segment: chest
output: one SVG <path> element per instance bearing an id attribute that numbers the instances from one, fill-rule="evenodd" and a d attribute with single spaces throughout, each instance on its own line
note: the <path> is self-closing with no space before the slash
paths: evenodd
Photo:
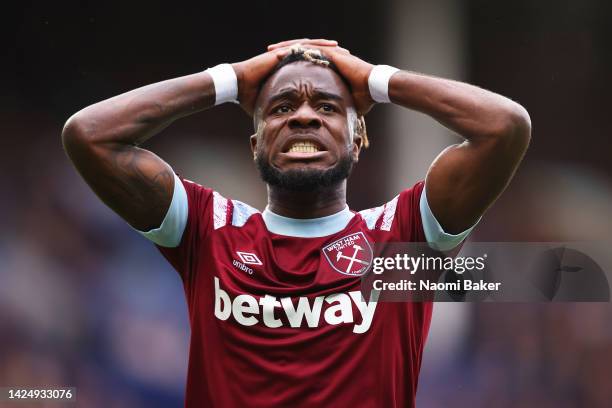
<path id="1" fill-rule="evenodd" d="M 377 307 L 377 297 L 361 293 L 361 281 L 372 265 L 377 237 L 362 228 L 356 227 L 328 237 L 303 239 L 261 233 L 247 229 L 230 231 L 214 236 L 207 242 L 199 259 L 205 263 L 199 266 L 198 292 L 206 298 L 201 304 L 214 311 L 216 319 L 224 321 L 230 320 L 245 326 L 268 328 L 290 328 L 348 326 L 356 333 L 363 333 L 369 330 Z"/>

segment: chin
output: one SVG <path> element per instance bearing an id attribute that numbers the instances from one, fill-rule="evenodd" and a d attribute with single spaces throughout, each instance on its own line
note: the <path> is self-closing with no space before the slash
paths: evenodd
<path id="1" fill-rule="evenodd" d="M 320 163 L 293 163 L 279 167 L 271 164 L 260 156 L 256 159 L 256 164 L 261 176 L 262 180 L 272 187 L 295 191 L 314 191 L 339 185 L 349 176 L 353 165 L 352 156 L 348 155 L 331 166 L 324 166 Z"/>
<path id="2" fill-rule="evenodd" d="M 324 172 L 333 169 L 336 165 L 324 165 L 320 163 L 289 163 L 291 164 L 286 164 L 282 166 L 274 166 L 279 172 L 283 173 L 289 171 L 303 171 L 307 172 L 311 171 L 320 172 Z"/>

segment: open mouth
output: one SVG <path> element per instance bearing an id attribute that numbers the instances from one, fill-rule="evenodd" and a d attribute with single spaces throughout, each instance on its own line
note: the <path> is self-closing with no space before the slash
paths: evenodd
<path id="1" fill-rule="evenodd" d="M 319 146 L 312 142 L 308 141 L 297 141 L 292 144 L 289 148 L 287 152 L 290 153 L 315 153 L 320 151 Z"/>
<path id="2" fill-rule="evenodd" d="M 319 139 L 318 135 L 307 135 L 292 135 L 285 142 L 282 148 L 281 152 L 287 154 L 312 155 L 328 151 Z"/>

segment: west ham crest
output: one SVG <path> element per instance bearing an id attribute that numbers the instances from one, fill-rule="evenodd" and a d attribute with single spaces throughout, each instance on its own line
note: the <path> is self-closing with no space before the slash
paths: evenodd
<path id="1" fill-rule="evenodd" d="M 343 237 L 324 247 L 322 250 L 327 260 L 334 270 L 341 273 L 352 276 L 361 276 L 367 271 L 371 264 L 373 257 L 373 251 L 363 232 L 358 232 Z"/>

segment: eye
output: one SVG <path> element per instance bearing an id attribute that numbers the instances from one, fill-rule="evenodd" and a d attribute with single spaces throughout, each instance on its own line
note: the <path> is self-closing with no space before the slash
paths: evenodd
<path id="1" fill-rule="evenodd" d="M 320 109 L 326 112 L 333 112 L 336 110 L 334 106 L 332 104 L 324 103 L 325 104 L 321 104 Z"/>
<path id="2" fill-rule="evenodd" d="M 291 111 L 291 107 L 290 106 L 285 104 L 286 105 L 281 105 L 276 108 L 275 107 L 274 113 L 281 114 L 288 113 Z"/>

